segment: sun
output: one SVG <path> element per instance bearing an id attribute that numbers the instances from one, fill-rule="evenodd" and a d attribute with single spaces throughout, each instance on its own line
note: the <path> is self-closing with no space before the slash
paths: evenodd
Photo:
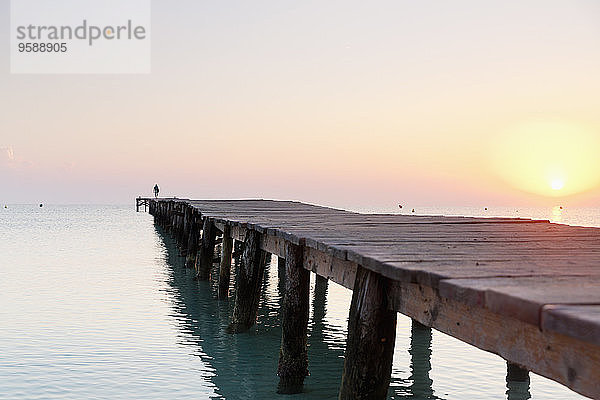
<path id="1" fill-rule="evenodd" d="M 564 185 L 564 180 L 557 178 L 558 179 L 553 179 L 551 183 L 551 188 L 556 191 L 563 189 Z"/>
<path id="2" fill-rule="evenodd" d="M 549 119 L 528 121 L 507 128 L 495 134 L 491 144 L 489 161 L 494 172 L 512 187 L 527 192 L 550 197 L 564 197 L 591 190 L 600 187 L 600 156 L 600 129 L 594 127 L 568 122 Z"/>

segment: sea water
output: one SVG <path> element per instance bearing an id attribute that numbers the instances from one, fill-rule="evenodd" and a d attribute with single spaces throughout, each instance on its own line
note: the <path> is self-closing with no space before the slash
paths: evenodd
<path id="1" fill-rule="evenodd" d="M 268 268 L 256 326 L 247 333 L 229 336 L 225 332 L 232 310 L 232 301 L 216 301 L 216 278 L 209 282 L 194 282 L 192 271 L 186 269 L 170 237 L 153 223 L 152 217 L 145 213 L 136 213 L 132 206 L 48 206 L 18 205 L 0 209 L 0 399 L 336 399 L 342 373 L 347 321 L 351 292 L 330 281 L 325 302 L 313 298 L 315 282 L 312 276 L 309 330 L 309 376 L 306 380 L 304 393 L 291 396 L 275 395 L 278 379 L 276 373 L 281 332 L 276 259 Z M 390 399 L 579 399 L 583 397 L 556 383 L 533 374 L 530 384 L 505 384 L 506 364 L 500 357 L 480 350 L 437 331 L 419 330 L 412 332 L 410 319 L 399 314 L 392 378 L 389 394 Z M 600 209 L 562 209 L 556 207 L 547 209 L 417 208 L 415 214 L 534 217 L 578 225 L 600 226 Z M 392 210 L 412 215 L 412 210 Z"/>

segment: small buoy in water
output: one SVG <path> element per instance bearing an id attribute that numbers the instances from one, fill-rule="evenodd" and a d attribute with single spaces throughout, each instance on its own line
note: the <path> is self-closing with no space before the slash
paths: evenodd
<path id="1" fill-rule="evenodd" d="M 40 202 L 39 207 L 43 207 L 43 203 L 42 205 Z"/>
<path id="2" fill-rule="evenodd" d="M 412 210 L 413 214 L 415 211 L 414 207 Z"/>

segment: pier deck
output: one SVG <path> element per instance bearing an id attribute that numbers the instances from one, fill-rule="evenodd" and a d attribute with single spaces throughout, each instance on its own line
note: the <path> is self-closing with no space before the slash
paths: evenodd
<path id="1" fill-rule="evenodd" d="M 291 366 L 303 365 L 305 340 L 286 333 L 286 326 L 305 328 L 303 305 L 308 295 L 304 274 L 295 272 L 298 266 L 353 290 L 345 363 L 340 398 L 383 398 L 389 379 L 394 342 L 395 314 L 400 312 L 423 324 L 502 357 L 511 364 L 553 379 L 586 396 L 600 399 L 600 229 L 564 226 L 543 221 L 507 218 L 481 218 L 363 214 L 289 201 L 144 199 L 158 223 L 172 229 L 195 266 L 201 270 L 202 254 L 212 253 L 216 234 L 242 242 L 246 264 L 258 263 L 249 250 L 252 246 L 286 260 L 286 306 L 291 308 L 283 323 L 282 355 L 291 350 Z M 280 356 L 280 377 L 286 377 L 286 358 Z M 244 299 L 236 299 L 236 310 L 243 310 Z"/>

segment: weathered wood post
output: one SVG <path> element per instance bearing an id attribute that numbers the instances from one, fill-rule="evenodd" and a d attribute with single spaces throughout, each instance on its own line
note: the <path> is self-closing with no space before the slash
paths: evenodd
<path id="1" fill-rule="evenodd" d="M 202 239 L 198 255 L 197 266 L 198 271 L 197 276 L 197 280 L 207 280 L 209 279 L 213 261 L 216 235 L 216 229 L 211 218 L 206 217 L 204 218 Z"/>
<path id="2" fill-rule="evenodd" d="M 506 381 L 526 382 L 529 381 L 529 371 L 516 364 L 511 363 L 507 361 L 507 372 Z"/>
<path id="3" fill-rule="evenodd" d="M 169 233 L 171 232 L 172 214 L 171 215 L 172 209 L 172 202 L 170 201 L 166 204 L 165 215 L 165 227 Z"/>
<path id="4" fill-rule="evenodd" d="M 307 331 L 309 308 L 310 272 L 303 267 L 303 247 L 286 241 L 285 248 L 285 291 L 282 306 L 282 336 L 278 368 L 279 383 L 277 393 L 292 394 L 302 392 L 304 379 L 308 374 Z"/>
<path id="5" fill-rule="evenodd" d="M 238 333 L 246 331 L 253 326 L 256 320 L 261 287 L 264 270 L 264 263 L 263 258 L 265 254 L 260 248 L 260 234 L 252 230 L 248 230 L 244 243 L 241 257 L 240 264 L 237 270 L 236 283 L 236 297 L 232 321 L 227 329 L 227 333 Z"/>
<path id="6" fill-rule="evenodd" d="M 232 256 L 237 260 L 238 259 L 241 257 L 241 254 L 243 250 L 243 242 L 239 241 L 235 240 L 237 241 L 234 241 L 234 251 Z"/>
<path id="7" fill-rule="evenodd" d="M 174 203 L 173 210 L 173 230 L 176 241 L 177 246 L 181 245 L 180 244 L 179 235 L 179 224 L 180 216 L 179 212 L 180 206 L 179 208 L 179 203 Z"/>
<path id="8" fill-rule="evenodd" d="M 169 230 L 169 226 L 170 208 L 170 204 L 168 203 L 163 203 L 162 205 L 163 209 L 162 218 L 162 224 L 163 228 L 167 229 L 167 231 Z"/>
<path id="9" fill-rule="evenodd" d="M 158 221 L 160 226 L 164 228 L 165 224 L 165 206 L 164 202 L 159 202 L 158 205 Z"/>
<path id="10" fill-rule="evenodd" d="M 175 216 L 173 213 L 174 209 L 174 203 L 171 201 L 169 201 L 168 208 L 168 225 L 167 225 L 169 233 L 173 233 L 174 220 Z"/>
<path id="11" fill-rule="evenodd" d="M 187 268 L 193 268 L 196 264 L 196 259 L 198 251 L 198 246 L 200 238 L 200 229 L 198 219 L 200 218 L 194 210 L 191 215 L 190 222 L 188 242 L 187 246 L 186 265 Z"/>
<path id="12" fill-rule="evenodd" d="M 176 206 L 176 232 L 175 234 L 177 246 L 179 250 L 181 256 L 182 244 L 183 221 L 183 211 L 181 203 L 177 203 Z"/>
<path id="13" fill-rule="evenodd" d="M 315 280 L 315 284 L 313 304 L 313 321 L 321 321 L 325 318 L 326 304 L 326 300 L 328 285 L 328 279 L 317 274 L 316 275 Z"/>
<path id="14" fill-rule="evenodd" d="M 177 241 L 181 254 L 185 256 L 185 250 L 183 246 L 187 244 L 187 240 L 184 240 L 184 230 L 185 222 L 184 224 L 185 212 L 184 203 L 178 203 L 177 210 L 177 230 L 176 235 Z"/>
<path id="15" fill-rule="evenodd" d="M 182 256 L 185 256 L 187 258 L 189 247 L 189 242 L 191 231 L 191 224 L 193 208 L 189 204 L 185 204 L 183 208 L 184 209 L 183 222 L 182 243 L 181 248 Z"/>
<path id="16" fill-rule="evenodd" d="M 225 224 L 223 231 L 223 239 L 221 247 L 220 273 L 219 276 L 219 288 L 218 295 L 219 299 L 224 299 L 228 298 L 229 290 L 231 266 L 233 244 L 233 240 L 231 237 L 231 228 L 229 225 Z"/>
<path id="17" fill-rule="evenodd" d="M 359 266 L 356 274 L 349 316 L 347 340 L 344 367 L 339 396 L 340 400 L 361 399 L 386 399 L 391 373 L 392 361 L 395 342 L 396 312 L 388 310 L 387 292 L 389 284 L 388 279 L 376 273 Z"/>
<path id="18" fill-rule="evenodd" d="M 174 202 L 172 214 L 173 212 L 173 224 L 172 222 L 173 227 L 172 231 L 175 239 L 176 245 L 179 249 L 180 242 L 179 237 L 179 204 Z"/>
<path id="19" fill-rule="evenodd" d="M 169 201 L 168 206 L 168 223 L 167 228 L 170 233 L 174 232 L 173 231 L 174 224 L 174 220 L 175 216 L 173 212 L 174 210 L 174 203 L 173 201 Z"/>

